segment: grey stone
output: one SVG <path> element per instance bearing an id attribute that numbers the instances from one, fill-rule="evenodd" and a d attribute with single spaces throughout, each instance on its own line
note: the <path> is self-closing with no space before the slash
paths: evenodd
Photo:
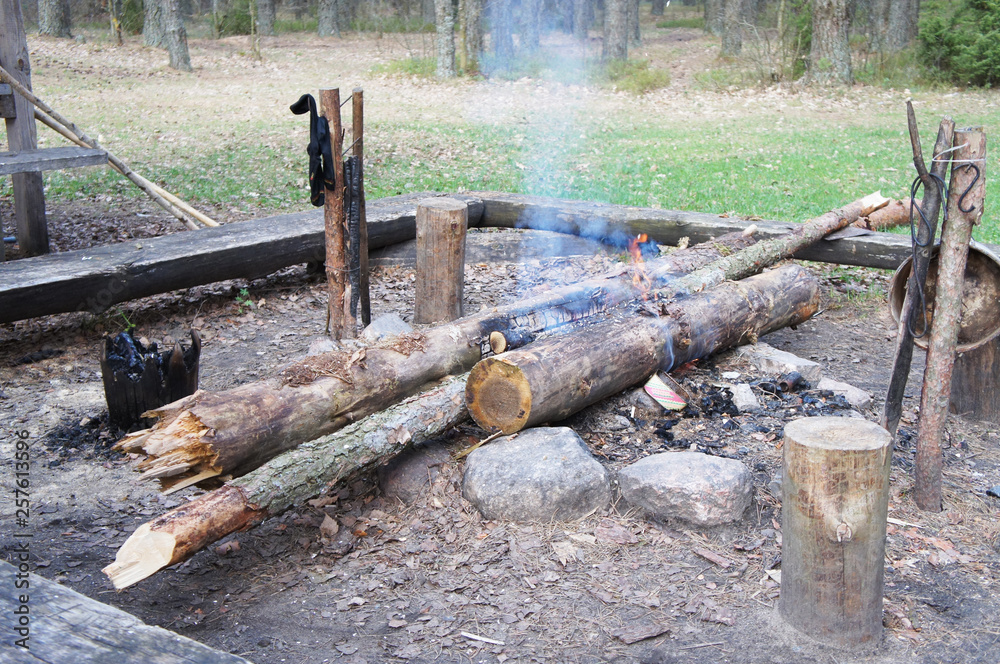
<path id="1" fill-rule="evenodd" d="M 328 335 L 314 339 L 309 345 L 307 351 L 307 356 L 317 355 L 335 350 L 337 349 L 337 345 Z"/>
<path id="2" fill-rule="evenodd" d="M 662 416 L 665 410 L 654 398 L 647 393 L 643 387 L 641 387 L 631 391 L 628 398 L 629 403 L 635 407 L 635 416 L 644 419 L 654 418 Z"/>
<path id="3" fill-rule="evenodd" d="M 849 384 L 823 377 L 815 387 L 820 390 L 828 390 L 836 394 L 843 395 L 850 404 L 860 410 L 864 410 L 871 406 L 872 400 L 872 395 L 866 391 Z"/>
<path id="4" fill-rule="evenodd" d="M 580 437 L 569 428 L 535 428 L 502 438 L 477 449 L 468 456 L 463 482 L 463 494 L 486 518 L 525 522 L 540 521 L 573 520 L 607 507 L 611 498 L 609 478 L 603 466 L 595 460 Z"/>
<path id="5" fill-rule="evenodd" d="M 781 375 L 794 371 L 798 372 L 814 386 L 822 378 L 822 367 L 816 362 L 802 358 L 790 353 L 776 349 L 765 343 L 759 342 L 755 344 L 741 347 L 738 352 L 749 359 L 760 371 L 777 375 Z"/>
<path id="6" fill-rule="evenodd" d="M 761 405 L 749 384 L 742 383 L 734 386 L 731 389 L 733 396 L 733 402 L 737 409 L 742 413 L 760 411 Z"/>
<path id="7" fill-rule="evenodd" d="M 681 520 L 699 526 L 712 526 L 738 521 L 751 503 L 753 488 L 751 472 L 741 461 L 691 452 L 677 452 L 656 454 L 642 459 L 619 471 L 618 478 L 623 497 L 628 503 L 644 510 L 655 518 Z"/>
<path id="8" fill-rule="evenodd" d="M 381 339 L 387 336 L 393 336 L 407 333 L 413 331 L 413 328 L 398 315 L 394 313 L 387 313 L 373 320 L 361 333 L 360 338 L 367 342 L 372 343 Z"/>
<path id="9" fill-rule="evenodd" d="M 428 489 L 440 474 L 440 467 L 450 462 L 450 452 L 441 442 L 431 441 L 406 451 L 379 467 L 377 473 L 380 489 L 386 497 L 397 499 L 406 504 L 412 504 L 427 494 Z"/>

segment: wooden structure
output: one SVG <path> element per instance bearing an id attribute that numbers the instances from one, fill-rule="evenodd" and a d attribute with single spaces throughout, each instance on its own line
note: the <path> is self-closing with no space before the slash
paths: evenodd
<path id="1" fill-rule="evenodd" d="M 248 660 L 212 648 L 159 627 L 149 626 L 130 614 L 87 597 L 69 588 L 32 573 L 24 574 L 28 585 L 19 589 L 15 585 L 15 576 L 20 571 L 8 562 L 0 561 L 0 608 L 7 619 L 3 660 L 26 663 L 71 662 L 82 664 L 103 664 L 113 662 L 140 662 L 151 664 L 249 664 Z M 14 644 L 22 637 L 15 626 L 22 615 L 28 617 L 26 649 Z"/>
<path id="2" fill-rule="evenodd" d="M 982 216 L 985 190 L 986 138 L 981 128 L 956 130 L 954 136 L 955 146 L 948 202 L 948 223 L 943 227 L 935 291 L 934 323 L 931 327 L 921 400 L 915 460 L 915 501 L 922 510 L 942 511 L 942 441 L 951 395 L 952 377 L 963 303 L 964 278 L 972 229 Z"/>
<path id="3" fill-rule="evenodd" d="M 884 561 L 892 439 L 888 432 L 876 424 L 861 419 L 834 417 L 814 417 L 796 420 L 785 425 L 783 452 L 782 562 L 779 612 L 790 625 L 821 642 L 845 649 L 874 648 L 882 638 Z"/>
<path id="4" fill-rule="evenodd" d="M 461 318 L 464 287 L 465 239 L 468 222 L 468 203 L 451 198 L 431 198 L 418 203 L 416 219 L 416 238 L 417 246 L 414 321 L 419 324 L 446 322 Z"/>
<path id="5" fill-rule="evenodd" d="M 0 324 L 62 312 L 87 311 L 98 313 L 119 302 L 227 279 L 260 277 L 288 266 L 313 261 L 324 261 L 323 213 L 311 211 L 258 219 L 200 230 L 197 235 L 179 233 L 131 242 L 15 261 L 0 265 Z M 469 203 L 469 226 L 548 229 L 593 239 L 644 232 L 660 244 L 673 245 L 686 236 L 694 244 L 747 228 L 747 221 L 704 213 L 628 207 L 495 192 L 469 192 L 450 196 Z M 795 253 L 795 258 L 894 270 L 912 254 L 909 236 L 875 232 L 865 235 L 818 242 Z M 426 192 L 367 202 L 366 211 L 370 232 L 371 250 L 414 239 L 416 203 L 434 193 Z M 777 237 L 799 226 L 793 223 L 756 221 L 757 238 Z M 992 252 L 1000 252 L 1000 245 L 985 245 Z"/>

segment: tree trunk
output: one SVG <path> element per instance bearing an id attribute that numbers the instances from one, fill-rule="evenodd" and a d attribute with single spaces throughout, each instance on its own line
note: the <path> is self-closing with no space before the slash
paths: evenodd
<path id="1" fill-rule="evenodd" d="M 628 22 L 629 46 L 637 48 L 641 46 L 641 35 L 639 14 L 640 6 L 640 0 L 627 0 Z"/>
<path id="2" fill-rule="evenodd" d="M 909 46 L 918 34 L 919 0 L 893 0 L 890 4 L 885 44 L 887 52 L 897 52 Z"/>
<path id="3" fill-rule="evenodd" d="M 590 23 L 588 11 L 590 0 L 573 0 L 574 19 L 573 20 L 573 33 L 575 38 L 582 42 L 587 42 Z"/>
<path id="4" fill-rule="evenodd" d="M 341 37 L 337 2 L 339 0 L 318 0 L 318 36 L 323 37 L 334 36 Z"/>
<path id="5" fill-rule="evenodd" d="M 605 10 L 604 41 L 602 57 L 605 62 L 628 60 L 628 0 L 605 0 Z"/>
<path id="6" fill-rule="evenodd" d="M 459 47 L 460 67 L 463 73 L 473 73 L 479 71 L 479 62 L 483 52 L 483 26 L 482 22 L 483 0 L 459 0 Z"/>
<path id="7" fill-rule="evenodd" d="M 723 33 L 723 8 L 724 0 L 704 0 L 704 9 L 705 31 L 709 34 L 719 36 Z"/>
<path id="8" fill-rule="evenodd" d="M 887 52 L 887 39 L 889 27 L 889 17 L 890 5 L 894 3 L 889 0 L 870 0 L 869 7 L 869 25 L 871 49 L 876 52 Z"/>
<path id="9" fill-rule="evenodd" d="M 925 368 L 915 460 L 915 503 L 923 510 L 938 512 L 942 510 L 942 439 L 949 407 L 956 346 L 962 311 L 962 298 L 969 240 L 973 226 L 982 218 L 985 185 L 986 141 L 982 128 L 956 130 L 954 134 L 955 151 L 952 158 L 960 164 L 969 159 L 968 166 L 953 165 L 947 205 L 948 221 L 943 230 L 938 258 L 938 275 L 935 290 L 935 303 Z"/>
<path id="10" fill-rule="evenodd" d="M 165 48 L 167 44 L 164 22 L 162 0 L 145 0 L 144 7 L 143 38 L 143 43 L 147 46 L 157 48 Z"/>
<path id="11" fill-rule="evenodd" d="M 833 417 L 811 417 L 792 421 L 785 427 L 783 444 L 782 571 L 779 611 L 784 619 L 802 632 L 826 644 L 844 649 L 877 647 L 882 635 L 884 561 L 892 439 L 879 425 L 860 419 Z"/>
<path id="12" fill-rule="evenodd" d="M 280 456 L 249 474 L 140 526 L 119 549 L 115 562 L 102 570 L 111 578 L 116 589 L 127 587 L 170 565 L 182 562 L 201 549 L 233 532 L 246 529 L 361 472 L 374 468 L 414 445 L 437 436 L 468 417 L 463 396 L 467 374 L 450 378 L 440 386 L 331 434 L 306 443 Z"/>
<path id="13" fill-rule="evenodd" d="M 531 54 L 537 51 L 540 46 L 541 18 L 542 10 L 542 0 L 523 0 L 521 5 L 523 20 L 522 45 L 523 49 L 526 54 Z"/>
<path id="14" fill-rule="evenodd" d="M 465 392 L 470 415 L 486 431 L 502 431 L 506 436 L 527 427 L 558 421 L 602 399 L 647 379 L 650 375 L 752 340 L 775 329 L 804 322 L 818 311 L 820 297 L 818 281 L 800 266 L 790 265 L 736 282 L 727 282 L 671 304 L 659 304 L 663 317 L 631 316 L 590 325 L 585 328 L 529 344 L 525 348 L 482 360 L 471 370 Z"/>
<path id="15" fill-rule="evenodd" d="M 511 6 L 512 0 L 496 0 L 489 5 L 491 8 L 490 27 L 495 62 L 497 67 L 502 70 L 509 70 L 513 64 L 514 53 L 513 32 L 513 20 Z"/>
<path id="16" fill-rule="evenodd" d="M 275 32 L 275 0 L 255 0 L 257 5 L 257 25 L 258 31 L 261 36 L 274 36 Z"/>
<path id="17" fill-rule="evenodd" d="M 652 0 L 651 11 L 652 16 L 663 16 L 665 9 L 665 0 Z"/>
<path id="18" fill-rule="evenodd" d="M 38 0 L 38 18 L 39 34 L 62 38 L 71 38 L 71 13 L 69 0 Z"/>
<path id="19" fill-rule="evenodd" d="M 726 57 L 738 56 L 742 49 L 742 25 L 744 0 L 723 0 L 723 28 L 721 54 Z"/>
<path id="20" fill-rule="evenodd" d="M 189 54 L 186 31 L 181 13 L 179 0 L 163 0 L 163 16 L 167 48 L 169 56 L 169 66 L 178 70 L 188 72 L 192 71 L 192 67 Z"/>
<path id="21" fill-rule="evenodd" d="M 436 54 L 437 58 L 436 75 L 440 79 L 453 78 L 456 74 L 455 65 L 454 14 L 451 0 L 435 0 L 436 20 Z"/>
<path id="22" fill-rule="evenodd" d="M 826 84 L 836 83 L 849 85 L 853 83 L 849 42 L 851 0 L 812 0 L 812 23 L 813 27 L 808 80 L 813 83 Z"/>
<path id="23" fill-rule="evenodd" d="M 247 384 L 218 394 L 202 392 L 157 410 L 158 423 L 148 430 L 127 436 L 120 444 L 123 448 L 149 455 L 139 467 L 148 479 L 160 479 L 164 489 L 176 490 L 220 474 L 241 475 L 302 442 L 322 436 L 392 404 L 442 376 L 470 369 L 479 360 L 492 332 L 497 331 L 524 344 L 538 334 L 610 308 L 640 296 L 630 270 L 618 270 L 607 275 L 560 288 L 451 323 L 402 337 L 386 347 L 370 347 L 355 353 L 340 351 L 312 357 L 285 369 L 277 380 Z M 735 233 L 645 263 L 652 285 L 666 284 L 679 273 L 691 272 L 753 243 L 752 237 Z"/>

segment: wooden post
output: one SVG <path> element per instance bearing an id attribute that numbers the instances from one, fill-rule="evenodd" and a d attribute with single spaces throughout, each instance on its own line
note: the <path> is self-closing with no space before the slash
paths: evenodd
<path id="1" fill-rule="evenodd" d="M 369 325 L 371 321 L 371 313 L 367 223 L 365 205 L 363 156 L 364 118 L 363 88 L 357 87 L 352 90 L 352 105 L 353 151 L 360 174 L 361 188 L 360 215 L 360 314 L 363 326 Z"/>
<path id="2" fill-rule="evenodd" d="M 465 202 L 450 198 L 424 199 L 418 206 L 416 217 L 417 234 L 415 323 L 447 322 L 462 317 L 462 306 L 464 279 L 465 237 L 468 219 L 468 207 Z"/>
<path id="3" fill-rule="evenodd" d="M 949 407 L 954 361 L 962 308 L 965 273 L 972 227 L 981 218 L 985 191 L 986 139 L 981 128 L 955 130 L 952 172 L 947 203 L 948 221 L 943 229 L 941 247 L 938 257 L 938 273 L 935 291 L 935 304 L 925 369 L 915 459 L 915 502 L 923 510 L 942 511 L 941 477 L 943 464 L 941 442 Z"/>
<path id="4" fill-rule="evenodd" d="M 331 144 L 336 182 L 334 189 L 325 191 L 324 217 L 325 221 L 326 269 L 329 296 L 328 311 L 329 320 L 328 331 L 333 339 L 353 338 L 355 334 L 354 326 L 345 321 L 345 297 L 348 278 L 348 267 L 346 245 L 346 229 L 344 209 L 344 168 L 341 156 L 343 135 L 341 122 L 339 89 L 320 89 L 320 111 L 329 123 Z"/>
<path id="5" fill-rule="evenodd" d="M 18 173 L 12 176 L 15 205 L 16 231 L 21 251 L 30 256 L 48 253 L 49 248 L 42 177 L 41 172 Z M 20 4 L 20 0 L 0 0 L 0 26 L 4 35 L 0 42 L 0 63 L 17 81 L 30 89 L 30 65 Z M 37 149 L 37 138 L 32 106 L 22 96 L 14 94 L 15 117 L 5 118 L 8 149 L 13 152 Z"/>
<path id="6" fill-rule="evenodd" d="M 1000 423 L 1000 335 L 978 347 L 958 355 L 954 364 L 951 397 L 951 408 L 952 412 L 980 420 L 996 423 Z"/>
<path id="7" fill-rule="evenodd" d="M 847 649 L 876 647 L 882 634 L 883 575 L 891 449 L 891 437 L 885 429 L 867 420 L 837 417 L 813 417 L 793 421 L 785 426 L 783 451 L 782 564 L 779 611 L 785 620 L 797 629 L 826 644 Z"/>

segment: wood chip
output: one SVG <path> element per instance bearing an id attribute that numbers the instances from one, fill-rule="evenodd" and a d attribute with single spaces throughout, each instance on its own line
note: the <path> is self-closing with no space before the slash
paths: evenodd
<path id="1" fill-rule="evenodd" d="M 670 626 L 666 624 L 653 622 L 640 622 L 612 631 L 611 635 L 620 640 L 626 644 L 632 644 L 647 639 L 655 637 L 670 631 Z"/>
<path id="2" fill-rule="evenodd" d="M 728 568 L 733 563 L 726 558 L 707 549 L 701 548 L 696 548 L 692 551 L 697 555 L 723 568 Z"/>

